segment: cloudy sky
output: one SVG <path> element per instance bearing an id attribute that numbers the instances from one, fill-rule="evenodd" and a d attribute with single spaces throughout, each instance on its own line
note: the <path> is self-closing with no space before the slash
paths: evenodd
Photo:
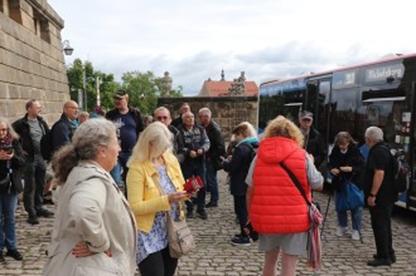
<path id="1" fill-rule="evenodd" d="M 414 32 L 416 0 L 347 0 L 340 1 L 330 0 L 161 0 L 48 0 L 49 4 L 65 19 L 65 27 L 61 37 L 70 41 L 75 50 L 73 55 L 65 60 L 70 64 L 74 58 L 88 59 L 101 71 L 114 74 L 119 79 L 124 71 L 152 71 L 161 76 L 165 70 L 172 74 L 174 86 L 183 85 L 185 94 L 197 94 L 203 82 L 206 78 L 219 79 L 221 69 L 225 69 L 226 79 L 232 80 L 244 70 L 248 79 L 260 83 L 266 80 L 289 77 L 308 72 L 313 72 L 372 60 L 394 53 L 416 53 L 416 36 Z"/>

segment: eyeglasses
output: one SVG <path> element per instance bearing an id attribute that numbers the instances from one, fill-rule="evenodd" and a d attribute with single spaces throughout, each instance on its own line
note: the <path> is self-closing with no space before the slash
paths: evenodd
<path id="1" fill-rule="evenodd" d="M 159 121 L 163 120 L 167 120 L 168 118 L 168 116 L 159 116 L 155 118 Z"/>
<path id="2" fill-rule="evenodd" d="M 8 128 L 1 128 L 0 131 L 8 131 Z"/>

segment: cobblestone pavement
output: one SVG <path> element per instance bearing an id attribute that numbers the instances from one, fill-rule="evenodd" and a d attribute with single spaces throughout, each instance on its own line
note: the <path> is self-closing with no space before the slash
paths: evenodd
<path id="1" fill-rule="evenodd" d="M 416 275 L 416 214 L 401 211 L 396 213 L 393 219 L 394 244 L 397 256 L 397 262 L 390 267 L 373 268 L 366 266 L 366 262 L 375 252 L 368 211 L 364 210 L 363 227 L 363 245 L 358 241 L 353 241 L 347 236 L 339 238 L 335 236 L 336 220 L 332 201 L 324 233 L 323 246 L 324 253 L 322 269 L 318 274 L 308 269 L 303 259 L 298 265 L 298 275 Z M 220 174 L 221 181 L 220 207 L 208 210 L 209 219 L 205 221 L 195 218 L 189 221 L 197 240 L 197 250 L 190 255 L 181 259 L 178 268 L 177 275 L 260 275 L 263 261 L 263 254 L 258 251 L 256 243 L 248 247 L 236 247 L 230 244 L 230 238 L 239 231 L 235 219 L 232 198 L 229 194 L 224 179 L 224 174 Z M 46 260 L 45 251 L 53 225 L 53 219 L 42 219 L 39 226 L 30 226 L 25 221 L 26 217 L 20 204 L 17 216 L 17 227 L 18 247 L 24 255 L 24 261 L 19 262 L 6 258 L 7 264 L 0 264 L 0 275 L 39 275 Z M 325 210 L 328 196 L 316 193 L 315 196 Z"/>

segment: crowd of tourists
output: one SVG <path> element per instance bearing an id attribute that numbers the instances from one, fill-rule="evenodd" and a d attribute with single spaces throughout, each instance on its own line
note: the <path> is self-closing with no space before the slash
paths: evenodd
<path id="1" fill-rule="evenodd" d="M 328 154 L 321 135 L 313 126 L 313 113 L 306 111 L 301 112 L 296 123 L 280 115 L 269 122 L 263 133 L 259 136 L 251 123 L 242 121 L 232 129 L 227 149 L 221 128 L 213 119 L 212 111 L 206 106 L 194 114 L 189 104 L 183 102 L 177 118 L 172 119 L 169 109 L 162 106 L 157 108 L 152 115 L 143 116 L 138 109 L 129 105 L 129 94 L 124 90 L 118 90 L 114 95 L 114 109 L 104 113 L 100 107 L 93 113 L 80 112 L 75 101 L 64 102 L 62 116 L 50 128 L 41 116 L 41 102 L 35 99 L 26 102 L 26 114 L 12 124 L 0 117 L 0 262 L 4 262 L 7 256 L 21 261 L 23 257 L 16 247 L 15 213 L 21 191 L 28 224 L 39 225 L 39 217 L 55 218 L 51 240 L 43 275 L 134 275 L 138 268 L 142 276 L 174 275 L 178 264 L 178 258 L 195 246 L 191 233 L 179 240 L 174 236 L 182 230 L 177 226 L 189 219 L 210 219 L 206 208 L 217 208 L 220 202 L 217 172 L 223 169 L 228 175 L 230 192 L 234 200 L 234 210 L 239 227 L 238 233 L 229 239 L 234 246 L 245 246 L 257 242 L 260 251 L 265 253 L 263 276 L 276 275 L 278 256 L 282 259 L 281 275 L 295 275 L 298 257 L 307 257 L 312 267 L 319 268 L 320 250 L 318 229 L 321 217 L 313 202 L 312 190 L 323 190 L 324 175 L 330 182 L 335 194 L 338 223 L 336 236 L 351 234 L 351 240 L 360 240 L 363 208 L 365 204 L 369 207 L 377 252 L 367 264 L 371 266 L 391 265 L 396 259 L 392 243 L 391 214 L 394 202 L 397 198 L 394 187 L 393 160 L 379 127 L 369 127 L 365 133 L 365 144 L 360 148 L 348 132 L 337 133 L 324 173 L 322 168 Z M 55 207 L 45 207 L 45 196 L 52 190 Z M 348 212 L 352 214 L 352 232 L 348 226 Z"/>

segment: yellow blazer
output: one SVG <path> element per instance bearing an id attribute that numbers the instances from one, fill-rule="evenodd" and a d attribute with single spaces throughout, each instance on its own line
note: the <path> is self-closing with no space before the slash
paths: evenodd
<path id="1" fill-rule="evenodd" d="M 168 200 L 168 195 L 160 195 L 159 184 L 159 175 L 151 161 L 140 162 L 138 161 L 133 161 L 130 165 L 126 181 L 127 183 L 128 201 L 135 216 L 138 230 L 148 233 L 152 228 L 155 216 L 157 212 L 170 210 L 171 207 Z M 176 191 L 183 191 L 185 181 L 182 174 L 178 160 L 171 152 L 166 152 L 162 155 L 166 164 L 167 173 L 176 189 Z M 184 217 L 183 203 L 181 201 L 180 208 L 180 216 L 182 220 Z"/>

